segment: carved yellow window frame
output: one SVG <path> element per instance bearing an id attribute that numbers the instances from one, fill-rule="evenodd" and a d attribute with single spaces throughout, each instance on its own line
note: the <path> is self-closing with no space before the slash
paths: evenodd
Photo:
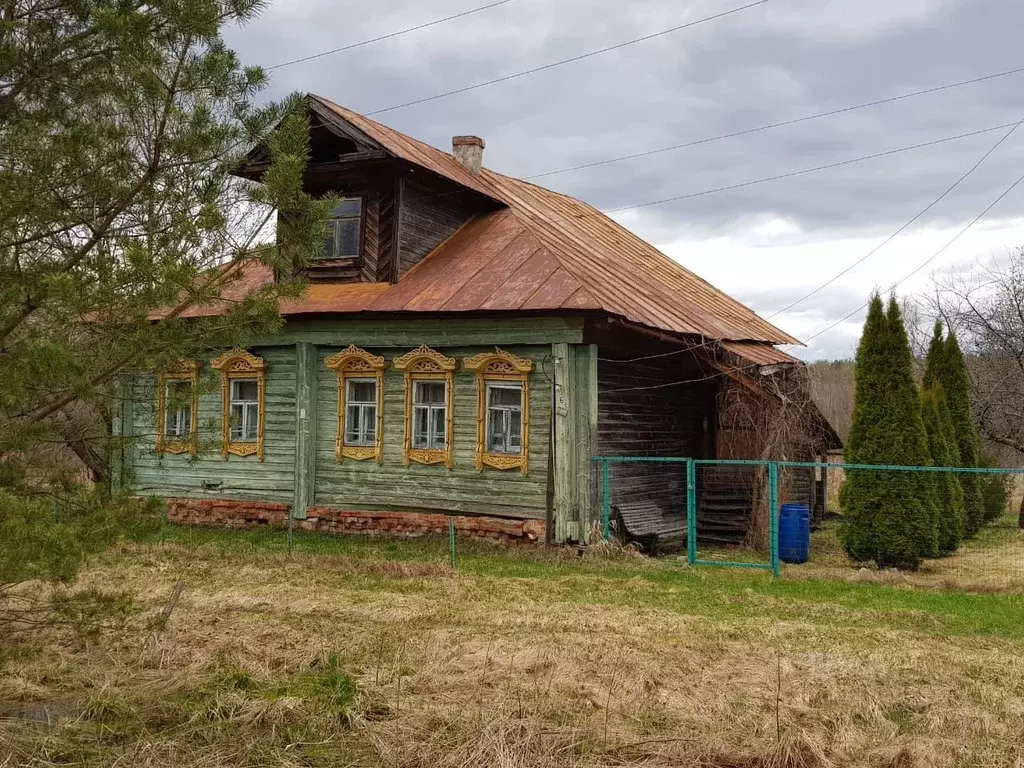
<path id="1" fill-rule="evenodd" d="M 406 465 L 411 463 L 432 464 L 444 463 L 449 470 L 453 468 L 453 415 L 454 400 L 453 375 L 458 362 L 425 345 L 393 360 L 394 367 L 404 373 L 405 381 L 405 426 L 403 456 Z M 443 450 L 413 448 L 413 398 L 415 381 L 442 380 L 445 384 L 445 446 Z"/>
<path id="2" fill-rule="evenodd" d="M 375 459 L 378 464 L 382 464 L 383 450 L 383 371 L 386 364 L 383 357 L 373 355 L 365 350 L 351 345 L 345 349 L 327 358 L 324 364 L 337 373 L 338 398 L 336 448 L 336 458 L 339 462 L 345 458 L 357 460 Z M 375 442 L 374 446 L 364 445 L 345 445 L 347 384 L 349 379 L 374 379 L 376 383 L 376 409 Z"/>
<path id="3" fill-rule="evenodd" d="M 157 379 L 157 413 L 156 452 L 177 454 L 186 453 L 197 454 L 198 442 L 197 433 L 198 415 L 198 376 L 201 363 L 197 361 L 186 361 L 173 371 L 159 373 Z M 189 433 L 186 439 L 166 435 L 167 384 L 172 381 L 187 381 L 190 385 L 190 418 Z"/>
<path id="4" fill-rule="evenodd" d="M 267 364 L 265 360 L 241 349 L 234 349 L 228 351 L 211 361 L 211 367 L 221 372 L 222 385 L 222 455 L 226 460 L 230 454 L 241 456 L 256 455 L 261 462 L 264 457 L 264 440 L 266 416 L 265 407 L 266 376 Z M 255 379 L 258 387 L 258 405 L 257 436 L 255 441 L 232 440 L 230 433 L 230 406 L 231 382 L 238 379 Z"/>
<path id="5" fill-rule="evenodd" d="M 531 360 L 519 357 L 499 348 L 464 359 L 465 369 L 476 372 L 477 384 L 477 420 L 476 469 L 481 472 L 486 467 L 502 470 L 519 468 L 524 476 L 528 471 L 529 433 L 529 377 L 535 366 Z M 494 382 L 515 382 L 520 384 L 522 401 L 521 450 L 519 454 L 492 453 L 487 451 L 487 384 Z"/>

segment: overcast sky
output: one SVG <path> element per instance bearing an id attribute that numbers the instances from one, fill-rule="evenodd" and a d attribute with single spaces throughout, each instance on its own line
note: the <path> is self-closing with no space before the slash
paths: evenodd
<path id="1" fill-rule="evenodd" d="M 1024 26 L 1024 3 L 1014 0 L 770 0 L 762 5 L 641 43 L 480 89 L 375 115 L 375 119 L 447 150 L 453 134 L 475 134 L 486 138 L 485 166 L 521 177 L 724 134 L 1024 66 L 1020 36 Z M 792 178 L 615 213 L 615 218 L 718 287 L 768 316 L 815 288 L 867 253 L 941 194 L 1007 132 L 1006 127 L 942 144 Z M 514 0 L 489 10 L 360 48 L 274 70 L 269 98 L 297 90 L 318 93 L 364 114 L 610 46 L 744 5 L 751 0 Z M 1024 73 L 889 104 L 628 161 L 535 179 L 606 210 L 695 193 L 1014 123 L 1024 117 Z M 1020 127 L 971 177 L 907 231 L 843 278 L 772 321 L 798 337 L 806 339 L 862 304 L 875 285 L 884 290 L 922 263 L 1024 173 L 1024 126 Z M 226 35 L 245 62 L 267 66 L 420 24 L 486 4 L 487 0 L 380 0 L 361 4 L 332 0 L 274 0 L 260 20 Z M 931 273 L 1024 244 L 1024 188 L 1023 183 L 946 252 L 900 288 L 900 292 L 928 290 Z M 794 352 L 807 358 L 851 356 L 863 319 L 858 315 Z"/>

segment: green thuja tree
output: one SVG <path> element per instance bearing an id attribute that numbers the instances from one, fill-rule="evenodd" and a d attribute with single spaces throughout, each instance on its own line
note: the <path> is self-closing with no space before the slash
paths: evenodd
<path id="1" fill-rule="evenodd" d="M 985 521 L 992 522 L 999 519 L 1005 514 L 1009 500 L 1009 480 L 1007 475 L 993 473 L 981 475 L 980 481 Z M 980 457 L 980 466 L 988 468 L 999 468 L 999 462 L 990 454 L 982 449 Z"/>
<path id="2" fill-rule="evenodd" d="M 942 429 L 937 403 L 931 390 L 924 390 L 921 394 L 921 413 L 927 439 L 930 464 L 934 466 L 944 466 L 944 460 L 947 452 L 945 446 L 945 436 Z M 928 473 L 923 476 L 931 514 L 930 526 L 931 534 L 927 553 L 927 557 L 938 557 L 943 554 L 940 545 L 939 529 L 945 514 L 943 481 L 944 476 L 937 473 Z"/>
<path id="3" fill-rule="evenodd" d="M 884 401 L 886 392 L 884 359 L 887 353 L 887 329 L 884 308 L 880 295 L 874 294 L 871 299 L 866 320 L 856 355 L 854 376 L 855 392 L 851 429 L 844 450 L 844 460 L 850 464 L 871 463 L 871 457 L 878 453 L 878 439 L 885 429 Z M 880 486 L 872 482 L 870 471 L 862 470 L 849 470 L 840 492 L 840 499 L 843 518 L 842 537 L 845 549 L 851 558 L 857 561 L 869 561 L 874 559 L 876 551 L 876 517 L 882 503 Z"/>
<path id="4" fill-rule="evenodd" d="M 938 368 L 938 379 L 945 389 L 959 456 L 959 466 L 973 468 L 979 467 L 980 441 L 970 408 L 970 385 L 966 364 L 955 333 L 950 331 L 944 343 L 945 349 Z M 980 477 L 977 473 L 959 473 L 959 480 L 963 490 L 965 511 L 964 534 L 966 538 L 973 537 L 985 523 L 985 516 Z"/>
<path id="5" fill-rule="evenodd" d="M 940 556 L 952 554 L 959 547 L 963 534 L 963 491 L 956 474 L 949 472 L 933 474 L 936 498 L 936 553 Z M 928 436 L 930 453 L 933 465 L 951 467 L 957 466 L 958 454 L 955 450 L 954 437 L 944 390 L 940 382 L 936 382 L 922 393 L 922 414 Z"/>
<path id="6" fill-rule="evenodd" d="M 912 371 L 912 355 L 898 304 L 892 298 L 887 311 L 877 293 L 872 298 L 856 361 L 854 415 L 847 451 L 850 463 L 876 464 L 925 465 L 929 463 L 928 442 Z M 856 561 L 874 560 L 879 567 L 915 568 L 935 547 L 935 518 L 932 485 L 924 473 L 878 470 L 851 470 L 842 491 L 844 521 L 843 540 L 848 554 Z"/>

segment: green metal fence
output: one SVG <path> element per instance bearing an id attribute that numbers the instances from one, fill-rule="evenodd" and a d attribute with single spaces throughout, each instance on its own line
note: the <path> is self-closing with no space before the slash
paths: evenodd
<path id="1" fill-rule="evenodd" d="M 597 466 L 600 479 L 601 526 L 604 539 L 611 539 L 613 524 L 614 467 L 622 465 L 667 466 L 678 468 L 682 464 L 685 471 L 685 494 L 678 500 L 679 516 L 685 515 L 685 538 L 687 562 L 691 565 L 700 565 L 767 570 L 779 577 L 781 570 L 779 547 L 780 482 L 784 474 L 805 471 L 813 473 L 815 477 L 841 471 L 902 472 L 919 472 L 1013 476 L 1024 475 L 1024 468 L 978 468 L 856 464 L 852 463 L 709 459 L 697 459 L 685 457 L 646 457 L 596 456 L 591 459 Z M 751 561 L 735 559 L 738 548 L 714 548 L 701 543 L 706 537 L 700 529 L 701 522 L 699 497 L 702 487 L 701 472 L 710 468 L 727 468 L 731 467 L 759 471 L 763 480 L 764 492 L 762 498 L 768 536 L 766 561 Z M 760 513 L 752 504 L 752 516 Z"/>

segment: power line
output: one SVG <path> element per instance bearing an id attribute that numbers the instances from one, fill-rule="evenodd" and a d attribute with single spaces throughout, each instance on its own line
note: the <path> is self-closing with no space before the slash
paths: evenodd
<path id="1" fill-rule="evenodd" d="M 1001 125 L 886 151 L 814 167 L 758 179 L 646 202 L 602 210 L 606 214 L 610 214 L 684 200 L 721 192 L 734 190 L 764 183 L 785 179 L 897 154 L 983 134 L 1010 127 L 1014 123 L 1007 123 Z"/>
<path id="2" fill-rule="evenodd" d="M 1022 174 L 980 213 L 938 250 L 909 273 L 891 286 L 894 289 L 918 273 L 937 258 L 956 242 L 970 229 L 987 214 L 1019 185 L 1024 181 L 1024 174 Z M 804 344 L 818 337 L 840 325 L 869 306 L 870 302 L 867 302 L 825 328 L 804 339 Z"/>
<path id="3" fill-rule="evenodd" d="M 726 139 L 748 135 L 772 129 L 801 123 L 920 96 L 965 86 L 1024 72 L 1023 67 L 958 82 L 916 91 L 891 97 L 760 126 L 645 151 L 539 173 L 522 177 L 527 180 L 541 178 L 589 168 L 602 166 L 715 142 Z"/>
<path id="4" fill-rule="evenodd" d="M 396 37 L 484 11 L 492 8 L 510 3 L 513 0 L 500 0 L 489 4 L 414 26 L 352 44 L 266 67 L 265 70 L 269 71 L 312 60 Z"/>
<path id="5" fill-rule="evenodd" d="M 668 352 L 648 355 L 627 359 L 607 358 L 599 357 L 597 361 L 612 363 L 632 363 L 678 355 L 716 344 L 717 341 L 713 339 L 708 339 L 697 344 Z"/>
<path id="6" fill-rule="evenodd" d="M 663 36 L 678 31 L 721 18 L 767 3 L 770 0 L 757 0 L 745 5 L 651 34 L 568 58 L 479 83 L 365 113 L 368 116 L 380 114 L 456 95 L 543 71 L 596 56 Z"/>
<path id="7" fill-rule="evenodd" d="M 978 169 L 990 155 L 994 153 L 1024 122 L 1024 117 L 1016 123 L 990 148 L 985 152 L 978 161 L 934 200 L 874 248 L 821 285 L 800 298 L 773 313 L 766 318 L 770 320 L 794 307 L 815 295 L 868 259 L 892 241 L 945 198 Z"/>
<path id="8" fill-rule="evenodd" d="M 761 364 L 752 364 L 744 366 L 739 366 L 716 372 L 716 373 L 697 378 L 666 382 L 660 384 L 602 390 L 604 394 L 608 394 L 624 392 L 656 390 L 671 387 L 703 382 L 715 379 L 722 376 L 727 376 L 734 373 L 751 369 L 755 369 L 763 367 Z"/>

